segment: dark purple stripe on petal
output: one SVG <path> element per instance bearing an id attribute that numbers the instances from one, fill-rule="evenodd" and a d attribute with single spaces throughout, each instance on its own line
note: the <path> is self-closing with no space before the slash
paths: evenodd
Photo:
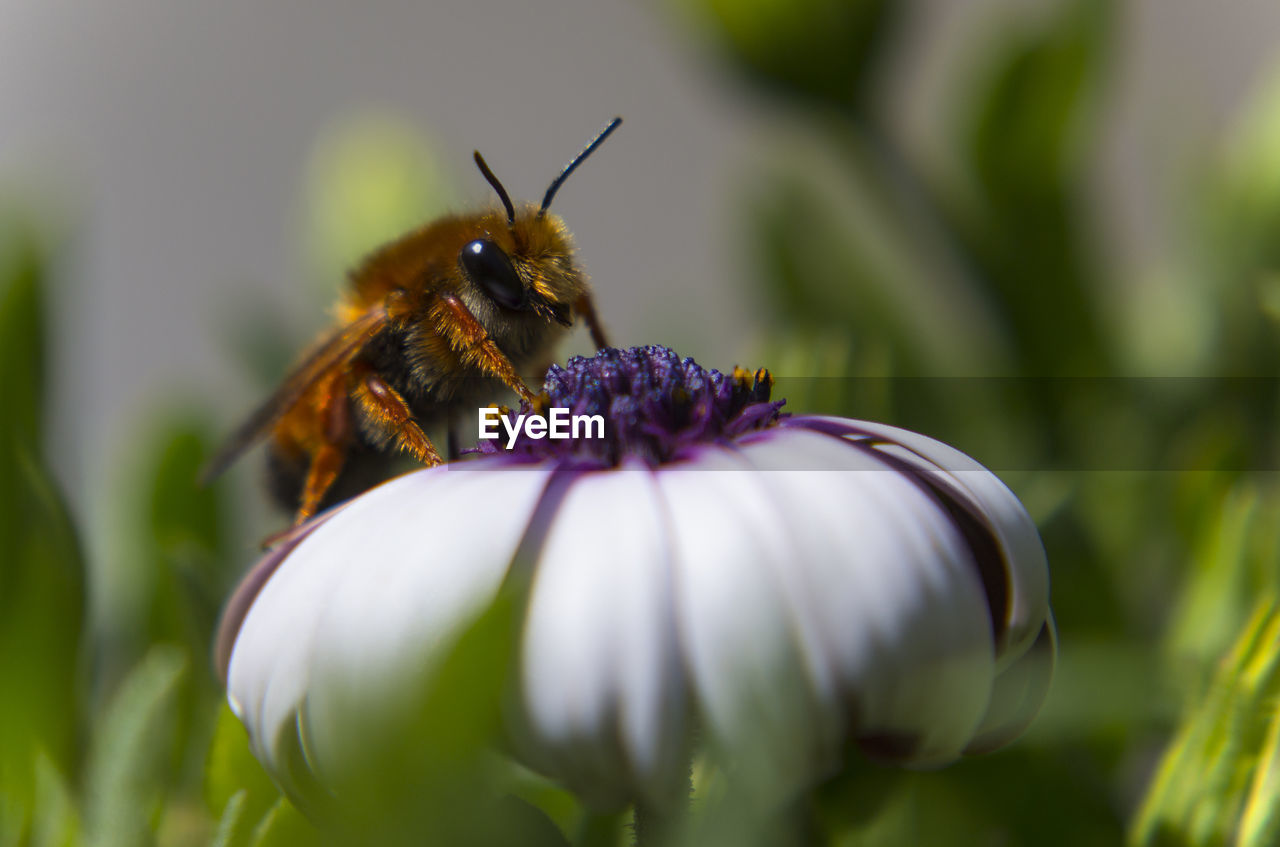
<path id="1" fill-rule="evenodd" d="M 546 485 L 514 554 L 512 564 L 505 582 L 508 586 L 514 581 L 528 582 L 533 566 L 536 562 L 552 525 L 558 515 L 570 487 L 575 481 L 590 469 L 581 467 L 570 459 L 557 464 Z"/>
<path id="2" fill-rule="evenodd" d="M 906 733 L 897 733 L 881 732 L 858 735 L 857 742 L 863 754 L 874 761 L 897 764 L 910 760 L 922 747 L 922 739 L 918 736 Z"/>
<path id="3" fill-rule="evenodd" d="M 969 546 L 988 601 L 991 618 L 994 642 L 1000 645 L 1006 633 L 1010 600 L 1008 564 L 1004 551 L 992 526 L 967 497 L 935 475 L 916 470 L 903 461 L 900 467 L 903 472 L 932 491 L 962 534 Z"/>
<path id="4" fill-rule="evenodd" d="M 882 435 L 857 426 L 854 421 L 824 417 L 801 415 L 787 417 L 779 422 L 779 426 L 801 428 L 839 437 L 853 436 L 882 439 Z"/>
<path id="5" fill-rule="evenodd" d="M 994 641 L 999 645 L 1006 631 L 1010 605 L 1010 578 L 1007 557 L 993 526 L 965 492 L 945 473 L 930 472 L 929 468 L 940 468 L 937 464 L 906 446 L 887 439 L 881 434 L 868 432 L 855 426 L 827 419 L 796 417 L 783 422 L 783 426 L 802 428 L 839 438 L 854 448 L 865 452 L 912 481 L 938 503 L 944 513 L 948 515 L 968 546 L 988 602 Z M 921 468 L 896 455 L 877 449 L 880 445 L 892 445 L 911 452 L 926 464 L 928 468 Z"/>

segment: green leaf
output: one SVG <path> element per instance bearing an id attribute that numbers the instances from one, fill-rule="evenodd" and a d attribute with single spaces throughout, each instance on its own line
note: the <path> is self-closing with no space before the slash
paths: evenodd
<path id="1" fill-rule="evenodd" d="M 421 132 L 393 114 L 367 113 L 346 118 L 327 129 L 316 143 L 308 171 L 308 247 L 326 300 L 332 297 L 348 270 L 391 237 L 404 233 L 447 211 L 455 196 L 446 175 L 457 168 L 443 168 L 434 147 Z"/>
<path id="2" fill-rule="evenodd" d="M 99 684 L 109 691 L 153 644 L 167 644 L 184 651 L 189 670 L 176 690 L 172 711 L 174 738 L 175 782 L 197 791 L 213 734 L 221 688 L 212 667 L 210 646 L 220 604 L 231 580 L 230 538 L 224 489 L 198 485 L 198 472 L 210 450 L 213 439 L 201 415 L 170 415 L 151 427 L 140 445 L 141 455 L 118 488 L 126 493 L 110 506 L 112 518 L 107 527 L 118 533 L 109 546 L 112 551 L 111 581 L 105 584 L 99 607 L 102 630 L 111 638 L 99 640 L 95 664 Z"/>
<path id="3" fill-rule="evenodd" d="M 507 589 L 463 632 L 438 667 L 422 678 L 417 689 L 406 694 L 391 718 L 375 732 L 362 728 L 369 736 L 357 760 L 353 758 L 332 788 L 348 828 L 377 835 L 383 841 L 411 840 L 415 833 L 431 832 L 444 843 L 506 843 L 511 824 L 492 809 L 505 790 L 506 774 L 495 754 L 502 738 L 502 704 L 511 669 L 512 648 L 521 605 L 515 598 L 518 589 Z M 367 721 L 367 716 L 353 712 L 344 720 Z"/>
<path id="4" fill-rule="evenodd" d="M 1178 205 L 1184 230 L 1178 233 L 1181 253 L 1172 260 L 1189 269 L 1188 288 L 1200 306 L 1202 327 L 1206 325 L 1212 339 L 1212 359 L 1219 373 L 1274 375 L 1280 362 L 1280 338 L 1275 329 L 1280 316 L 1280 251 L 1275 234 L 1280 223 L 1280 111 L 1280 61 L 1261 74 L 1235 125 L 1226 129 L 1223 155 L 1210 172 L 1210 193 L 1196 202 Z M 1276 418 L 1273 398 L 1269 394 L 1254 412 L 1264 435 L 1275 430 L 1267 424 Z"/>
<path id="5" fill-rule="evenodd" d="M 0 785 L 0 847 L 74 847 L 82 843 L 80 819 L 74 798 L 56 764 L 42 751 L 37 751 L 33 756 L 22 796 Z"/>
<path id="6" fill-rule="evenodd" d="M 226 804 L 219 821 L 218 827 L 210 843 L 210 847 L 246 847 L 249 843 L 254 829 L 250 823 L 251 817 L 245 810 L 247 794 L 244 790 L 232 795 Z"/>
<path id="7" fill-rule="evenodd" d="M 1199 693 L 1215 662 L 1228 648 L 1259 589 L 1280 588 L 1274 580 L 1260 585 L 1251 567 L 1251 542 L 1275 523 L 1276 503 L 1265 504 L 1255 485 L 1243 484 L 1228 492 L 1222 499 L 1217 517 L 1210 525 L 1192 557 L 1190 572 L 1186 575 L 1177 607 L 1166 637 L 1166 646 L 1176 666 L 1186 667 L 1188 658 L 1195 664 L 1189 669 L 1195 676 L 1191 690 Z M 1270 561 L 1277 547 L 1273 546 L 1262 558 Z"/>
<path id="8" fill-rule="evenodd" d="M 234 798 L 241 797 L 242 818 L 259 821 L 279 799 L 281 794 L 250 750 L 248 734 L 239 720 L 224 702 L 220 709 L 206 767 L 205 798 L 211 812 L 227 808 Z"/>
<path id="9" fill-rule="evenodd" d="M 44 259 L 31 237 L 0 230 L 0 398 L 0 550 L 5 551 L 0 560 L 0 677 L 9 691 L 23 694 L 0 698 L 0 795 L 2 804 L 16 806 L 19 820 L 29 820 L 38 779 L 35 769 L 38 755 L 48 755 L 63 773 L 73 770 L 80 717 L 80 673 L 78 663 L 84 605 L 84 569 L 78 541 L 65 506 L 41 458 L 41 438 L 44 359 Z M 22 833 L 25 824 L 4 823 L 4 831 Z"/>
<path id="10" fill-rule="evenodd" d="M 1275 780 L 1272 774 L 1275 751 L 1275 702 L 1280 696 L 1280 605 L 1274 595 L 1263 597 L 1228 655 L 1223 660 L 1211 686 L 1200 703 L 1189 713 L 1165 753 L 1130 833 L 1132 845 L 1184 844 L 1189 845 L 1215 845 L 1228 843 L 1245 816 L 1252 838 L 1274 827 Z"/>
<path id="11" fill-rule="evenodd" d="M 494 814 L 498 816 L 502 823 L 503 843 L 517 843 L 526 847 L 569 847 L 569 843 L 563 834 L 547 813 L 536 805 L 517 797 L 508 795 L 500 799 L 494 809 Z"/>
<path id="12" fill-rule="evenodd" d="M 842 376 L 947 376 L 1012 370 L 1000 362 L 1004 354 L 993 316 L 984 313 L 982 300 L 969 289 L 936 222 L 925 226 L 925 204 L 915 195 L 924 190 L 913 179 L 904 184 L 905 163 L 884 155 L 885 145 L 850 122 L 825 122 L 844 171 L 832 173 L 827 159 L 790 150 L 792 163 L 754 173 L 737 206 L 746 210 L 748 264 L 763 296 L 757 308 L 775 319 L 771 331 L 785 338 L 786 329 L 796 336 L 795 348 L 802 350 L 817 330 L 842 341 L 849 352 Z M 819 376 L 814 370 L 797 370 L 768 359 L 775 375 Z"/>
<path id="13" fill-rule="evenodd" d="M 776 174 L 763 177 L 761 186 L 745 204 L 751 211 L 749 243 L 753 244 L 758 261 L 753 264 L 768 293 L 771 307 L 780 311 L 782 316 L 808 325 L 816 322 L 846 324 L 856 322 L 875 325 L 877 321 L 899 323 L 901 316 L 885 302 L 884 262 L 877 263 L 877 251 L 860 251 L 856 243 L 845 249 L 846 241 L 861 241 L 862 229 L 851 225 L 841 238 L 841 222 L 834 221 L 831 207 L 824 203 L 817 190 L 798 176 Z"/>
<path id="14" fill-rule="evenodd" d="M 36 801 L 30 843 L 31 847 L 74 847 L 82 843 L 81 826 L 75 800 L 64 778 L 51 759 L 42 754 L 37 757 L 35 769 L 36 778 L 35 789 Z"/>
<path id="15" fill-rule="evenodd" d="M 1217 245 L 1226 259 L 1274 268 L 1280 256 L 1275 244 L 1274 233 L 1280 218 L 1280 60 L 1261 74 L 1253 94 L 1235 124 L 1227 130 L 1224 154 L 1219 165 L 1219 207 L 1209 207 L 1222 219 L 1209 221 L 1215 235 L 1221 239 Z"/>
<path id="16" fill-rule="evenodd" d="M 145 500 L 139 502 L 137 512 L 143 519 L 136 544 L 141 560 L 139 578 L 146 601 L 144 643 L 171 641 L 186 644 L 202 664 L 207 658 L 219 607 L 229 586 L 229 554 L 231 533 L 223 489 L 215 485 L 203 486 L 198 481 L 200 471 L 211 452 L 215 438 L 200 416 L 181 416 L 159 427 L 147 443 L 160 446 L 147 455 L 140 477 Z M 211 669 L 205 666 L 196 677 L 204 695 L 213 691 Z"/>
<path id="17" fill-rule="evenodd" d="M 30 454 L 10 455 L 16 465 L 14 475 L 0 483 L 15 499 L 0 501 L 0 509 L 22 521 L 13 536 L 0 540 L 7 552 L 0 567 L 0 675 L 9 691 L 23 691 L 22 697 L 0 697 L 0 786 L 28 795 L 32 757 L 37 748 L 46 751 L 61 768 L 69 771 L 74 762 L 76 734 L 79 726 L 80 676 L 77 666 L 85 601 L 83 565 L 77 540 L 68 516 L 47 475 Z"/>
<path id="18" fill-rule="evenodd" d="M 45 323 L 44 288 L 45 284 L 44 261 L 33 239 L 28 236 L 6 230 L 0 233 L 0 391 L 5 400 L 0 410 L 0 445 L 21 445 L 34 452 L 41 445 L 46 350 L 44 337 Z"/>
<path id="19" fill-rule="evenodd" d="M 625 815 L 621 813 L 610 814 L 585 814 L 578 827 L 574 843 L 578 847 L 618 847 L 619 841 L 619 834 L 623 829 Z"/>
<path id="20" fill-rule="evenodd" d="M 712 42 L 735 69 L 757 84 L 788 94 L 846 107 L 859 103 L 867 87 L 875 59 L 895 13 L 901 15 L 903 3 L 894 4 L 884 0 L 673 0 L 672 5 Z"/>
<path id="21" fill-rule="evenodd" d="M 323 837 L 307 819 L 282 796 L 270 810 L 255 831 L 251 842 L 252 847 L 318 847 L 334 843 Z M 374 840 L 367 843 L 379 843 Z"/>
<path id="22" fill-rule="evenodd" d="M 154 477 L 148 512 L 151 534 L 162 551 L 170 555 L 214 557 L 224 545 L 223 512 L 219 498 L 213 488 L 196 484 L 200 471 L 211 452 L 213 438 L 208 426 L 198 420 L 181 420 L 170 424 L 158 442 L 164 445 L 153 470 Z"/>
<path id="23" fill-rule="evenodd" d="M 326 732 L 323 784 L 314 782 L 316 761 L 308 756 L 301 737 L 290 731 L 277 744 L 277 766 L 295 804 L 314 820 L 325 822 L 327 838 L 357 835 L 369 844 L 418 844 L 427 836 L 434 842 L 461 845 L 516 844 L 564 844 L 564 835 L 541 806 L 519 795 L 528 788 L 528 779 L 504 760 L 503 706 L 511 691 L 515 635 L 520 628 L 527 568 L 517 564 L 497 597 L 424 672 L 416 660 L 406 665 L 403 689 L 387 696 L 374 715 L 361 703 L 346 704 L 326 698 L 324 729 L 311 727 L 312 732 Z M 339 734 L 346 725 L 355 727 L 351 734 L 359 743 L 342 747 Z"/>
<path id="24" fill-rule="evenodd" d="M 1041 200 L 1059 201 L 1069 179 L 1077 175 L 1089 139 L 1088 124 L 1110 27 L 1111 5 L 1103 0 L 1071 0 L 1041 28 L 1031 28 L 1020 22 L 1007 24 L 993 42 L 991 65 L 981 89 L 967 152 L 987 199 L 1004 211 Z"/>
<path id="25" fill-rule="evenodd" d="M 187 664 L 181 649 L 161 644 L 153 647 L 122 683 L 98 724 L 86 768 L 85 791 L 85 821 L 91 847 L 137 847 L 153 841 L 153 829 L 167 788 L 174 782 L 171 770 L 175 701 Z"/>
<path id="26" fill-rule="evenodd" d="M 1099 373 L 1111 356 L 1099 322 L 1099 307 L 1091 235 L 1079 226 L 1085 217 L 1080 195 L 1086 152 L 1096 133 L 1095 104 L 1114 8 L 1107 0 L 1071 0 L 1041 29 L 1004 33 L 990 52 L 994 58 L 973 99 L 978 105 L 969 116 L 964 164 L 972 180 L 972 193 L 953 211 L 954 223 L 980 273 L 975 275 L 993 311 L 1002 317 L 1005 331 L 1013 338 L 1022 372 L 1032 375 Z"/>
<path id="27" fill-rule="evenodd" d="M 967 759 L 939 771 L 880 773 L 882 779 L 895 781 L 898 786 L 870 822 L 842 832 L 845 838 L 829 842 L 867 847 L 898 847 L 902 845 L 946 845 L 950 847 L 982 847 L 995 844 L 1076 847 L 1080 845 L 1114 845 L 1122 842 L 1123 827 L 1112 790 L 1094 759 L 1096 751 L 1078 743 L 1037 754 L 1018 747 L 997 754 Z M 881 770 L 864 762 L 863 767 Z M 874 779 L 874 772 L 863 779 Z"/>
<path id="28" fill-rule="evenodd" d="M 30 802 L 25 799 L 16 796 L 11 790 L 0 784 L 0 847 L 16 847 L 24 837 L 29 823 L 29 810 Z"/>
<path id="29" fill-rule="evenodd" d="M 1238 847 L 1264 847 L 1280 843 L 1280 714 L 1273 714 L 1270 720 L 1265 743 L 1259 755 L 1257 765 L 1241 817 L 1239 828 Z"/>
<path id="30" fill-rule="evenodd" d="M 805 174 L 778 171 L 755 176 L 750 194 L 739 204 L 747 208 L 751 266 L 765 297 L 762 307 L 787 325 L 807 344 L 819 331 L 835 337 L 827 346 L 845 348 L 839 376 L 918 375 L 952 367 L 969 352 L 947 342 L 965 337 L 964 329 L 955 325 L 955 308 L 945 313 L 913 294 L 921 287 L 912 283 L 931 274 L 912 253 L 920 250 L 898 219 L 873 197 L 856 190 L 853 202 L 845 202 Z M 777 375 L 827 376 L 830 369 L 820 373 L 771 361 L 769 366 Z M 853 164 L 860 177 L 872 178 L 865 169 L 866 162 L 859 157 Z M 857 188 L 870 185 L 860 179 Z"/>

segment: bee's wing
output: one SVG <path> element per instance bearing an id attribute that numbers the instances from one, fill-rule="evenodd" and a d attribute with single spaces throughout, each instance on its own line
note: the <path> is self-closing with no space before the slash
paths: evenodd
<path id="1" fill-rule="evenodd" d="M 345 366 L 386 326 L 387 316 L 385 309 L 379 304 L 343 327 L 336 329 L 318 344 L 315 350 L 287 376 L 283 383 L 223 444 L 202 470 L 201 483 L 208 483 L 219 475 L 245 451 L 269 433 L 274 424 L 294 407 L 308 389 L 334 369 Z"/>

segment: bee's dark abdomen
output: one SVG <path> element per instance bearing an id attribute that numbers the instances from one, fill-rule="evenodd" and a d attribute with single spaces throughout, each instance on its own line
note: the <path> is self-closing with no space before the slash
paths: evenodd
<path id="1" fill-rule="evenodd" d="M 310 462 L 309 458 L 304 454 L 291 455 L 279 449 L 273 444 L 268 447 L 265 474 L 267 490 L 272 499 L 280 508 L 291 513 L 296 512 L 300 505 L 302 489 Z"/>
<path id="2" fill-rule="evenodd" d="M 415 466 L 412 460 L 392 452 L 378 450 L 358 440 L 347 450 L 343 467 L 336 481 L 325 494 L 317 511 L 322 511 L 353 497 L 398 474 Z M 291 455 L 271 444 L 267 452 L 266 475 L 268 491 L 274 502 L 282 509 L 292 514 L 300 507 L 303 488 L 310 465 L 309 457 L 304 454 Z"/>
<path id="3" fill-rule="evenodd" d="M 403 331 L 389 326 L 376 336 L 363 350 L 360 359 L 365 362 L 388 384 L 408 400 L 412 401 L 420 392 L 420 388 L 414 385 L 412 370 L 407 353 L 407 334 Z"/>

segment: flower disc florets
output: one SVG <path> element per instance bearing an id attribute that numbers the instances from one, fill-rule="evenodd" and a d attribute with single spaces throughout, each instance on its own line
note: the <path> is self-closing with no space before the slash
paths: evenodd
<path id="1" fill-rule="evenodd" d="M 669 348 L 657 345 L 625 349 L 604 348 L 591 358 L 573 356 L 564 368 L 554 364 L 546 374 L 542 393 L 536 404 L 521 403 L 520 414 L 542 415 L 550 408 L 564 408 L 575 416 L 601 416 L 604 420 L 604 438 L 571 439 L 534 439 L 522 431 L 507 452 L 534 461 L 551 458 L 569 459 L 586 467 L 611 467 L 632 456 L 652 466 L 679 460 L 692 445 L 727 441 L 744 433 L 774 425 L 784 415 L 779 411 L 786 401 L 771 401 L 772 377 L 763 369 L 752 372 L 737 367 L 730 375 L 700 366 L 691 358 L 682 358 Z M 504 447 L 492 441 L 482 441 L 476 453 L 503 453 Z"/>

